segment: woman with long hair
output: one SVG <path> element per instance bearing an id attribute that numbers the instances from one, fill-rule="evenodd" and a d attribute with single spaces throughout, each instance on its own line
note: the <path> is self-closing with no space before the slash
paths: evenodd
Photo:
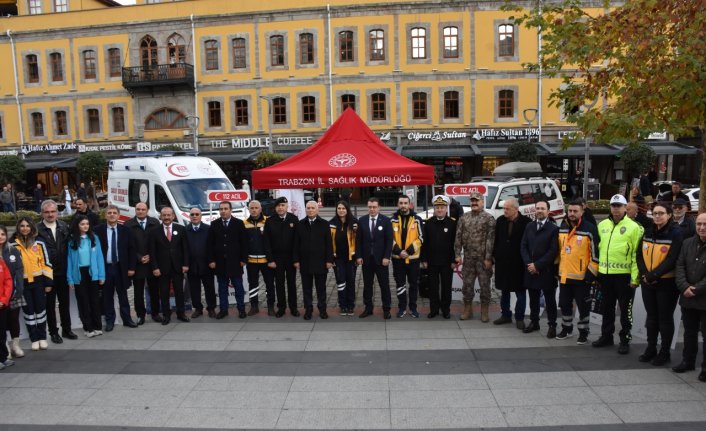
<path id="1" fill-rule="evenodd" d="M 23 358 L 24 352 L 19 345 L 20 329 L 20 324 L 19 320 L 20 310 L 26 303 L 23 293 L 24 289 L 24 269 L 20 252 L 15 248 L 10 246 L 7 229 L 4 225 L 0 225 L 0 258 L 7 266 L 10 272 L 13 282 L 13 289 L 9 304 L 9 308 L 7 314 L 6 328 L 10 333 L 10 353 L 13 358 Z"/>
<path id="2" fill-rule="evenodd" d="M 6 345 L 6 333 L 7 319 L 9 308 L 10 300 L 13 290 L 13 284 L 11 272 L 5 263 L 4 259 L 0 259 L 0 370 L 15 364 L 9 357 L 9 352 Z"/>
<path id="3" fill-rule="evenodd" d="M 71 226 L 71 236 L 68 243 L 67 276 L 68 285 L 74 290 L 80 316 L 82 321 L 86 337 L 91 338 L 102 334 L 102 328 L 100 304 L 100 287 L 105 281 L 105 264 L 99 239 L 93 232 L 88 217 L 84 215 L 77 215 L 73 220 Z"/>
<path id="4" fill-rule="evenodd" d="M 53 272 L 46 246 L 41 240 L 37 240 L 37 228 L 30 217 L 21 217 L 17 222 L 13 245 L 21 254 L 24 272 L 24 296 L 26 304 L 23 308 L 24 317 L 31 342 L 32 351 L 48 349 L 46 325 L 47 318 L 46 301 L 46 294 L 53 290 Z"/>
<path id="5" fill-rule="evenodd" d="M 330 226 L 333 243 L 335 262 L 334 272 L 335 272 L 340 312 L 341 315 L 353 315 L 355 306 L 355 278 L 356 268 L 355 264 L 356 260 L 355 256 L 356 246 L 356 234 L 358 226 L 358 221 L 351 213 L 349 203 L 341 199 L 336 205 L 336 214 L 330 221 Z"/>

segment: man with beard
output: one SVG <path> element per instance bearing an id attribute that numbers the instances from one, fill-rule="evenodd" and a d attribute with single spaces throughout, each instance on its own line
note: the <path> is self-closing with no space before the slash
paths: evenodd
<path id="1" fill-rule="evenodd" d="M 398 211 L 392 216 L 391 221 L 393 233 L 392 261 L 393 265 L 393 275 L 396 283 L 398 302 L 398 310 L 397 317 L 401 318 L 405 315 L 409 296 L 409 305 L 410 315 L 415 318 L 419 317 L 417 306 L 419 274 L 419 257 L 423 240 L 423 234 L 422 230 L 423 222 L 410 208 L 410 198 L 406 195 L 399 195 L 398 200 Z"/>

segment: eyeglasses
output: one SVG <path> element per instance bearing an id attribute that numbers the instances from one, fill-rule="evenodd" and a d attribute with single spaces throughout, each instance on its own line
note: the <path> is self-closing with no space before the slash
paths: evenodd
<path id="1" fill-rule="evenodd" d="M 479 199 L 475 198 L 471 198 L 470 201 L 473 202 L 479 202 Z"/>

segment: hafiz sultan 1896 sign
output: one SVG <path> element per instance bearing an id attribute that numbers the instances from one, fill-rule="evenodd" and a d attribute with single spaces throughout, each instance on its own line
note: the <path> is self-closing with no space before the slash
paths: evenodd
<path id="1" fill-rule="evenodd" d="M 476 129 L 471 138 L 478 143 L 489 142 L 504 142 L 527 141 L 527 140 L 534 141 L 538 140 L 539 134 L 540 133 L 539 128 L 506 129 L 503 128 L 499 129 Z"/>

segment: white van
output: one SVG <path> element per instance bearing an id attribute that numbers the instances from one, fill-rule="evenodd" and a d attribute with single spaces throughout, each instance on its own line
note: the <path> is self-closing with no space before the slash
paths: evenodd
<path id="1" fill-rule="evenodd" d="M 234 190 L 235 188 L 217 164 L 209 158 L 190 156 L 164 156 L 160 157 L 142 157 L 118 159 L 109 161 L 108 184 L 108 203 L 118 206 L 121 212 L 120 221 L 125 221 L 135 216 L 134 206 L 138 203 L 143 202 L 148 203 L 150 216 L 159 217 L 158 210 L 164 206 L 171 206 L 176 212 L 176 222 L 186 225 L 189 221 L 189 212 L 191 208 L 198 207 L 202 210 L 203 221 L 208 223 L 219 217 L 217 204 L 208 203 L 206 191 L 211 190 Z M 246 204 L 242 202 L 233 202 L 233 216 L 242 219 L 246 217 Z"/>
<path id="2" fill-rule="evenodd" d="M 500 177 L 489 177 L 466 184 L 446 184 L 443 191 L 447 196 L 455 198 L 464 208 L 464 212 L 470 211 L 470 203 L 469 196 L 471 192 L 478 192 L 484 195 L 485 211 L 497 218 L 503 214 L 503 202 L 509 198 L 516 198 L 520 206 L 520 213 L 534 218 L 535 202 L 541 199 L 547 200 L 549 204 L 549 215 L 559 224 L 563 221 L 565 214 L 565 205 L 559 188 L 552 179 L 540 177 L 507 179 Z M 431 209 L 429 216 L 434 213 Z"/>

